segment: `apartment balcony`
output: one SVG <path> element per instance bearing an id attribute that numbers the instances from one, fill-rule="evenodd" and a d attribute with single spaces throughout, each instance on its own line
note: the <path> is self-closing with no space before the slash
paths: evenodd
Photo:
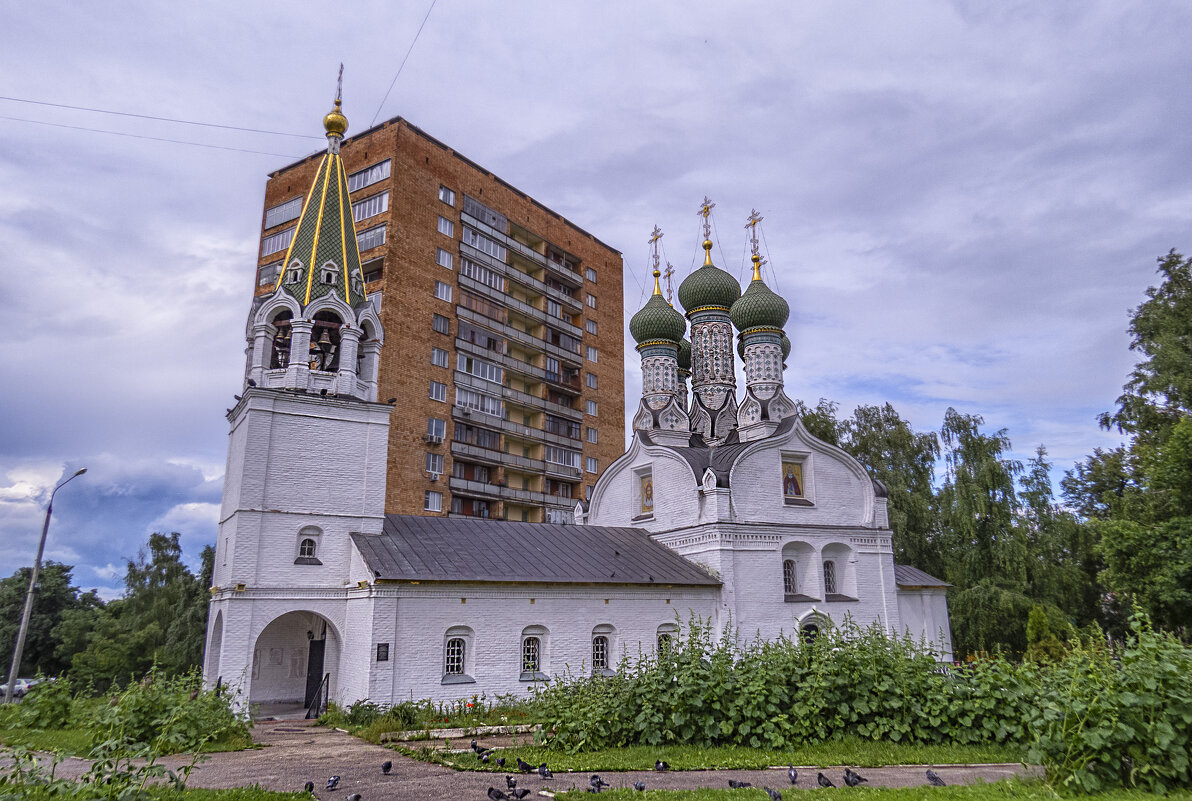
<path id="1" fill-rule="evenodd" d="M 540 505 L 544 505 L 548 496 L 541 492 L 504 486 L 499 487 L 501 499 L 510 500 L 522 503 L 528 503 Z"/>
<path id="2" fill-rule="evenodd" d="M 453 493 L 492 500 L 499 500 L 501 487 L 494 484 L 460 478 L 452 476 L 449 483 L 450 488 Z"/>
<path id="3" fill-rule="evenodd" d="M 493 430 L 500 430 L 507 435 L 540 443 L 547 441 L 548 437 L 552 439 L 561 439 L 553 435 L 548 435 L 545 431 L 481 412 L 477 410 L 459 406 L 454 406 L 452 410 L 452 418 L 458 421 L 478 425 Z M 570 441 L 565 441 L 557 444 L 566 444 L 571 447 Z"/>
<path id="4" fill-rule="evenodd" d="M 569 285 L 573 285 L 577 288 L 582 287 L 582 277 L 575 271 L 568 268 L 564 263 L 558 262 L 510 237 L 506 233 L 493 228 L 471 215 L 461 212 L 460 218 L 462 223 L 495 240 L 505 246 L 507 250 L 513 251 L 537 265 L 551 270 L 559 274 Z"/>
<path id="5" fill-rule="evenodd" d="M 583 331 L 578 327 L 560 318 L 547 314 L 545 311 L 461 273 L 458 278 L 461 287 L 481 295 L 542 324 L 550 326 L 578 340 L 582 339 Z"/>
<path id="6" fill-rule="evenodd" d="M 582 470 L 578 467 L 572 467 L 551 462 L 544 462 L 546 474 L 563 478 L 569 481 L 579 481 L 582 477 Z"/>
<path id="7" fill-rule="evenodd" d="M 451 451 L 453 455 L 484 463 L 515 467 L 528 472 L 543 473 L 545 466 L 544 461 L 513 454 L 498 450 L 485 448 L 457 440 L 451 443 Z"/>
<path id="8" fill-rule="evenodd" d="M 552 268 L 552 275 L 557 274 L 563 282 L 574 289 L 582 288 L 582 280 L 577 273 L 510 237 L 500 234 L 475 218 L 461 212 L 462 222 L 505 245 L 509 254 L 515 259 L 521 259 L 528 263 L 530 269 Z M 528 287 L 535 289 L 538 293 L 553 297 L 577 311 L 582 311 L 582 302 L 530 276 L 523 271 L 467 244 L 461 242 L 461 254 L 468 258 L 505 273 L 511 278 Z"/>

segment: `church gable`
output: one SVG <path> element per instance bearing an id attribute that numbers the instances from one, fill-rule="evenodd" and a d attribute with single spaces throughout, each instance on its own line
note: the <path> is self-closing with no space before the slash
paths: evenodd
<path id="1" fill-rule="evenodd" d="M 649 444 L 645 432 L 637 432 L 627 453 L 607 468 L 595 487 L 589 510 L 589 522 L 601 526 L 635 526 L 651 531 L 657 531 L 695 524 L 699 521 L 702 472 L 697 470 L 672 447 Z"/>

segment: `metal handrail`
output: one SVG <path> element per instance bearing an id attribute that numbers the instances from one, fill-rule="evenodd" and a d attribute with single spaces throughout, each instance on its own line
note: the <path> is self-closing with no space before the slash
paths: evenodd
<path id="1" fill-rule="evenodd" d="M 329 699 L 329 685 L 330 673 L 326 673 L 319 686 L 319 688 L 307 709 L 305 719 L 316 719 L 326 711 Z"/>

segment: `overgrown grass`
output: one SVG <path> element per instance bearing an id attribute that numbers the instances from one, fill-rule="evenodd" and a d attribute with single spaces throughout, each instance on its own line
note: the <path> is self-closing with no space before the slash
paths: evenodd
<path id="1" fill-rule="evenodd" d="M 743 746 L 636 746 L 571 753 L 535 746 L 498 749 L 486 765 L 472 752 L 433 756 L 425 749 L 404 747 L 397 750 L 425 759 L 450 763 L 458 769 L 509 773 L 518 758 L 535 765 L 545 762 L 555 771 L 632 771 L 652 769 L 656 760 L 664 760 L 675 770 L 726 769 L 760 769 L 779 765 L 820 766 L 847 765 L 861 767 L 913 764 L 964 764 L 1023 761 L 1023 750 L 1008 746 L 986 745 L 945 745 L 903 744 L 847 738 L 841 740 L 802 745 L 796 748 L 775 750 L 750 748 Z M 493 760 L 502 757 L 507 760 L 504 768 L 496 766 Z"/>
<path id="2" fill-rule="evenodd" d="M 10 747 L 23 747 L 40 751 L 53 752 L 57 751 L 69 756 L 83 756 L 92 748 L 92 733 L 88 730 L 76 728 L 42 730 L 17 727 L 0 729 L 0 744 Z"/>
<path id="3" fill-rule="evenodd" d="M 936 788 L 919 787 L 911 788 L 843 788 L 830 792 L 845 794 L 856 801 L 922 801 L 925 797 L 935 801 L 1055 801 L 1060 797 L 1052 789 L 1041 783 L 1029 783 L 1018 781 L 1003 781 L 998 783 Z M 644 793 L 620 788 L 600 795 L 609 801 L 747 801 L 754 799 L 770 801 L 762 789 L 756 787 L 739 790 L 723 789 L 685 790 L 648 790 Z M 1101 801 L 1158 801 L 1162 799 L 1192 799 L 1192 792 L 1182 790 L 1167 794 L 1157 794 L 1138 791 L 1117 790 L 1084 797 Z M 793 789 L 782 787 L 777 780 L 770 786 L 781 792 L 784 801 L 794 801 L 813 798 L 823 801 L 825 791 L 818 789 Z M 572 790 L 555 796 L 560 801 L 578 801 L 592 797 L 582 790 Z"/>
<path id="4" fill-rule="evenodd" d="M 381 734 L 394 731 L 424 730 L 431 732 L 438 729 L 451 728 L 472 729 L 483 726 L 510 726 L 539 722 L 543 716 L 534 699 L 508 694 L 490 698 L 484 693 L 467 698 L 442 702 L 409 700 L 390 705 L 359 701 L 347 707 L 341 707 L 333 703 L 319 719 L 318 724 L 343 728 L 373 741 Z"/>

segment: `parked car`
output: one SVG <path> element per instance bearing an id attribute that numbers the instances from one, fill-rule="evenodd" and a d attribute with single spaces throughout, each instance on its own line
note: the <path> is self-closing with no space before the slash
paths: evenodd
<path id="1" fill-rule="evenodd" d="M 32 679 L 18 678 L 15 683 L 12 695 L 16 698 L 21 698 L 27 693 L 29 689 L 41 682 L 36 679 Z M 8 684 L 0 684 L 0 698 L 6 697 Z"/>

